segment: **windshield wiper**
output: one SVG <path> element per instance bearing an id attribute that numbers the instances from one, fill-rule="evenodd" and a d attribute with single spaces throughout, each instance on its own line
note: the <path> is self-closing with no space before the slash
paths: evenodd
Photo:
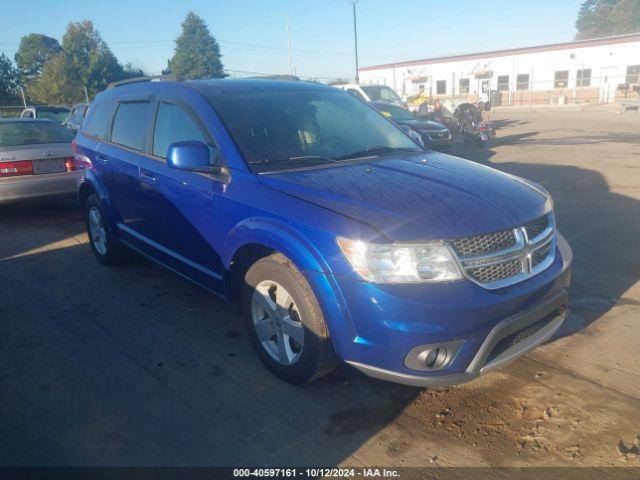
<path id="1" fill-rule="evenodd" d="M 289 168 L 298 166 L 315 165 L 319 165 L 338 162 L 337 160 L 327 157 L 316 155 L 310 155 L 306 156 L 297 156 L 281 159 L 274 160 L 270 159 L 266 159 L 262 161 L 249 162 L 253 165 L 262 170 L 267 169 L 272 166 L 279 168 Z"/>
<path id="2" fill-rule="evenodd" d="M 335 160 L 342 160 L 351 159 L 368 156 L 388 153 L 401 152 L 420 152 L 421 150 L 417 148 L 397 147 L 379 146 L 369 147 L 370 148 L 355 151 L 339 157 Z"/>

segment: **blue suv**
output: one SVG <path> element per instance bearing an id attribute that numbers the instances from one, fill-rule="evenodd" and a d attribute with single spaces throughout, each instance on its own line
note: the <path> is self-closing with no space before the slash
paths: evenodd
<path id="1" fill-rule="evenodd" d="M 306 383 L 330 373 L 340 359 L 370 376 L 414 386 L 446 385 L 464 382 L 513 360 L 551 337 L 566 317 L 572 250 L 556 229 L 551 196 L 538 184 L 459 158 L 425 150 L 400 128 L 366 104 L 337 89 L 312 83 L 259 79 L 228 79 L 178 82 L 140 81 L 114 85 L 97 96 L 74 143 L 77 164 L 85 166 L 85 178 L 79 190 L 93 253 L 105 266 L 120 263 L 133 250 L 220 296 L 240 304 L 247 332 L 260 360 L 277 376 L 292 383 Z"/>

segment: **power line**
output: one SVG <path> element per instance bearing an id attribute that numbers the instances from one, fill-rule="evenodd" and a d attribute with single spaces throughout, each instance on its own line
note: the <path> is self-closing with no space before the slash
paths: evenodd
<path id="1" fill-rule="evenodd" d="M 111 41 L 106 44 L 116 46 L 120 48 L 152 48 L 157 46 L 174 44 L 175 40 L 138 40 L 134 41 Z M 224 40 L 216 40 L 220 44 L 232 48 L 241 48 L 259 50 L 281 51 L 288 52 L 288 48 L 274 46 Z M 292 52 L 304 55 L 318 56 L 339 57 L 350 58 L 351 54 L 343 52 L 310 50 L 304 49 L 295 49 L 291 48 Z M 0 45 L 18 47 L 20 42 L 3 40 L 0 40 Z M 378 58 L 389 58 L 389 55 L 373 54 L 360 54 L 361 57 Z"/>

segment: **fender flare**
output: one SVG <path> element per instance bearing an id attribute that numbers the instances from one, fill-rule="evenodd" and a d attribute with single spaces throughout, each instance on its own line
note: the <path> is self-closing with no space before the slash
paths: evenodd
<path id="1" fill-rule="evenodd" d="M 107 226 L 115 237 L 116 231 L 113 210 L 109 197 L 104 186 L 94 171 L 89 169 L 84 171 L 83 177 L 78 187 L 78 200 L 80 201 L 83 191 L 87 188 L 91 188 L 98 196 L 102 204 L 107 211 Z M 80 208 L 84 208 L 82 204 Z"/>
<path id="2" fill-rule="evenodd" d="M 229 271 L 233 259 L 237 251 L 243 246 L 249 244 L 261 244 L 282 254 L 292 261 L 305 277 L 314 293 L 323 312 L 335 350 L 339 357 L 343 358 L 351 343 L 356 336 L 355 329 L 347 304 L 324 258 L 311 242 L 289 224 L 285 222 L 271 218 L 253 217 L 244 220 L 231 230 L 223 247 L 222 259 L 225 269 Z"/>
<path id="3" fill-rule="evenodd" d="M 252 217 L 243 220 L 230 231 L 224 243 L 221 256 L 224 267 L 229 271 L 234 255 L 242 246 L 255 243 L 264 245 L 283 254 L 293 262 L 298 269 L 326 273 L 330 273 L 330 269 L 315 246 L 288 223 L 270 217 Z"/>

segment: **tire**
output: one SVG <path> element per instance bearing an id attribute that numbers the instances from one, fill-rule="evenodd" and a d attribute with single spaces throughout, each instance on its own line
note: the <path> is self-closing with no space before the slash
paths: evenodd
<path id="1" fill-rule="evenodd" d="M 258 356 L 267 368 L 278 377 L 292 384 L 309 383 L 331 373 L 338 363 L 323 315 L 317 300 L 307 281 L 297 268 L 282 254 L 274 254 L 259 260 L 250 267 L 245 276 L 242 295 L 242 308 L 245 326 L 252 344 Z"/>
<path id="2" fill-rule="evenodd" d="M 112 234 L 110 229 L 107 224 L 105 211 L 97 195 L 92 193 L 87 199 L 84 206 L 84 216 L 90 245 L 93 252 L 98 261 L 104 265 L 111 266 L 121 264 L 129 258 L 128 253 L 123 246 L 119 244 Z"/>

